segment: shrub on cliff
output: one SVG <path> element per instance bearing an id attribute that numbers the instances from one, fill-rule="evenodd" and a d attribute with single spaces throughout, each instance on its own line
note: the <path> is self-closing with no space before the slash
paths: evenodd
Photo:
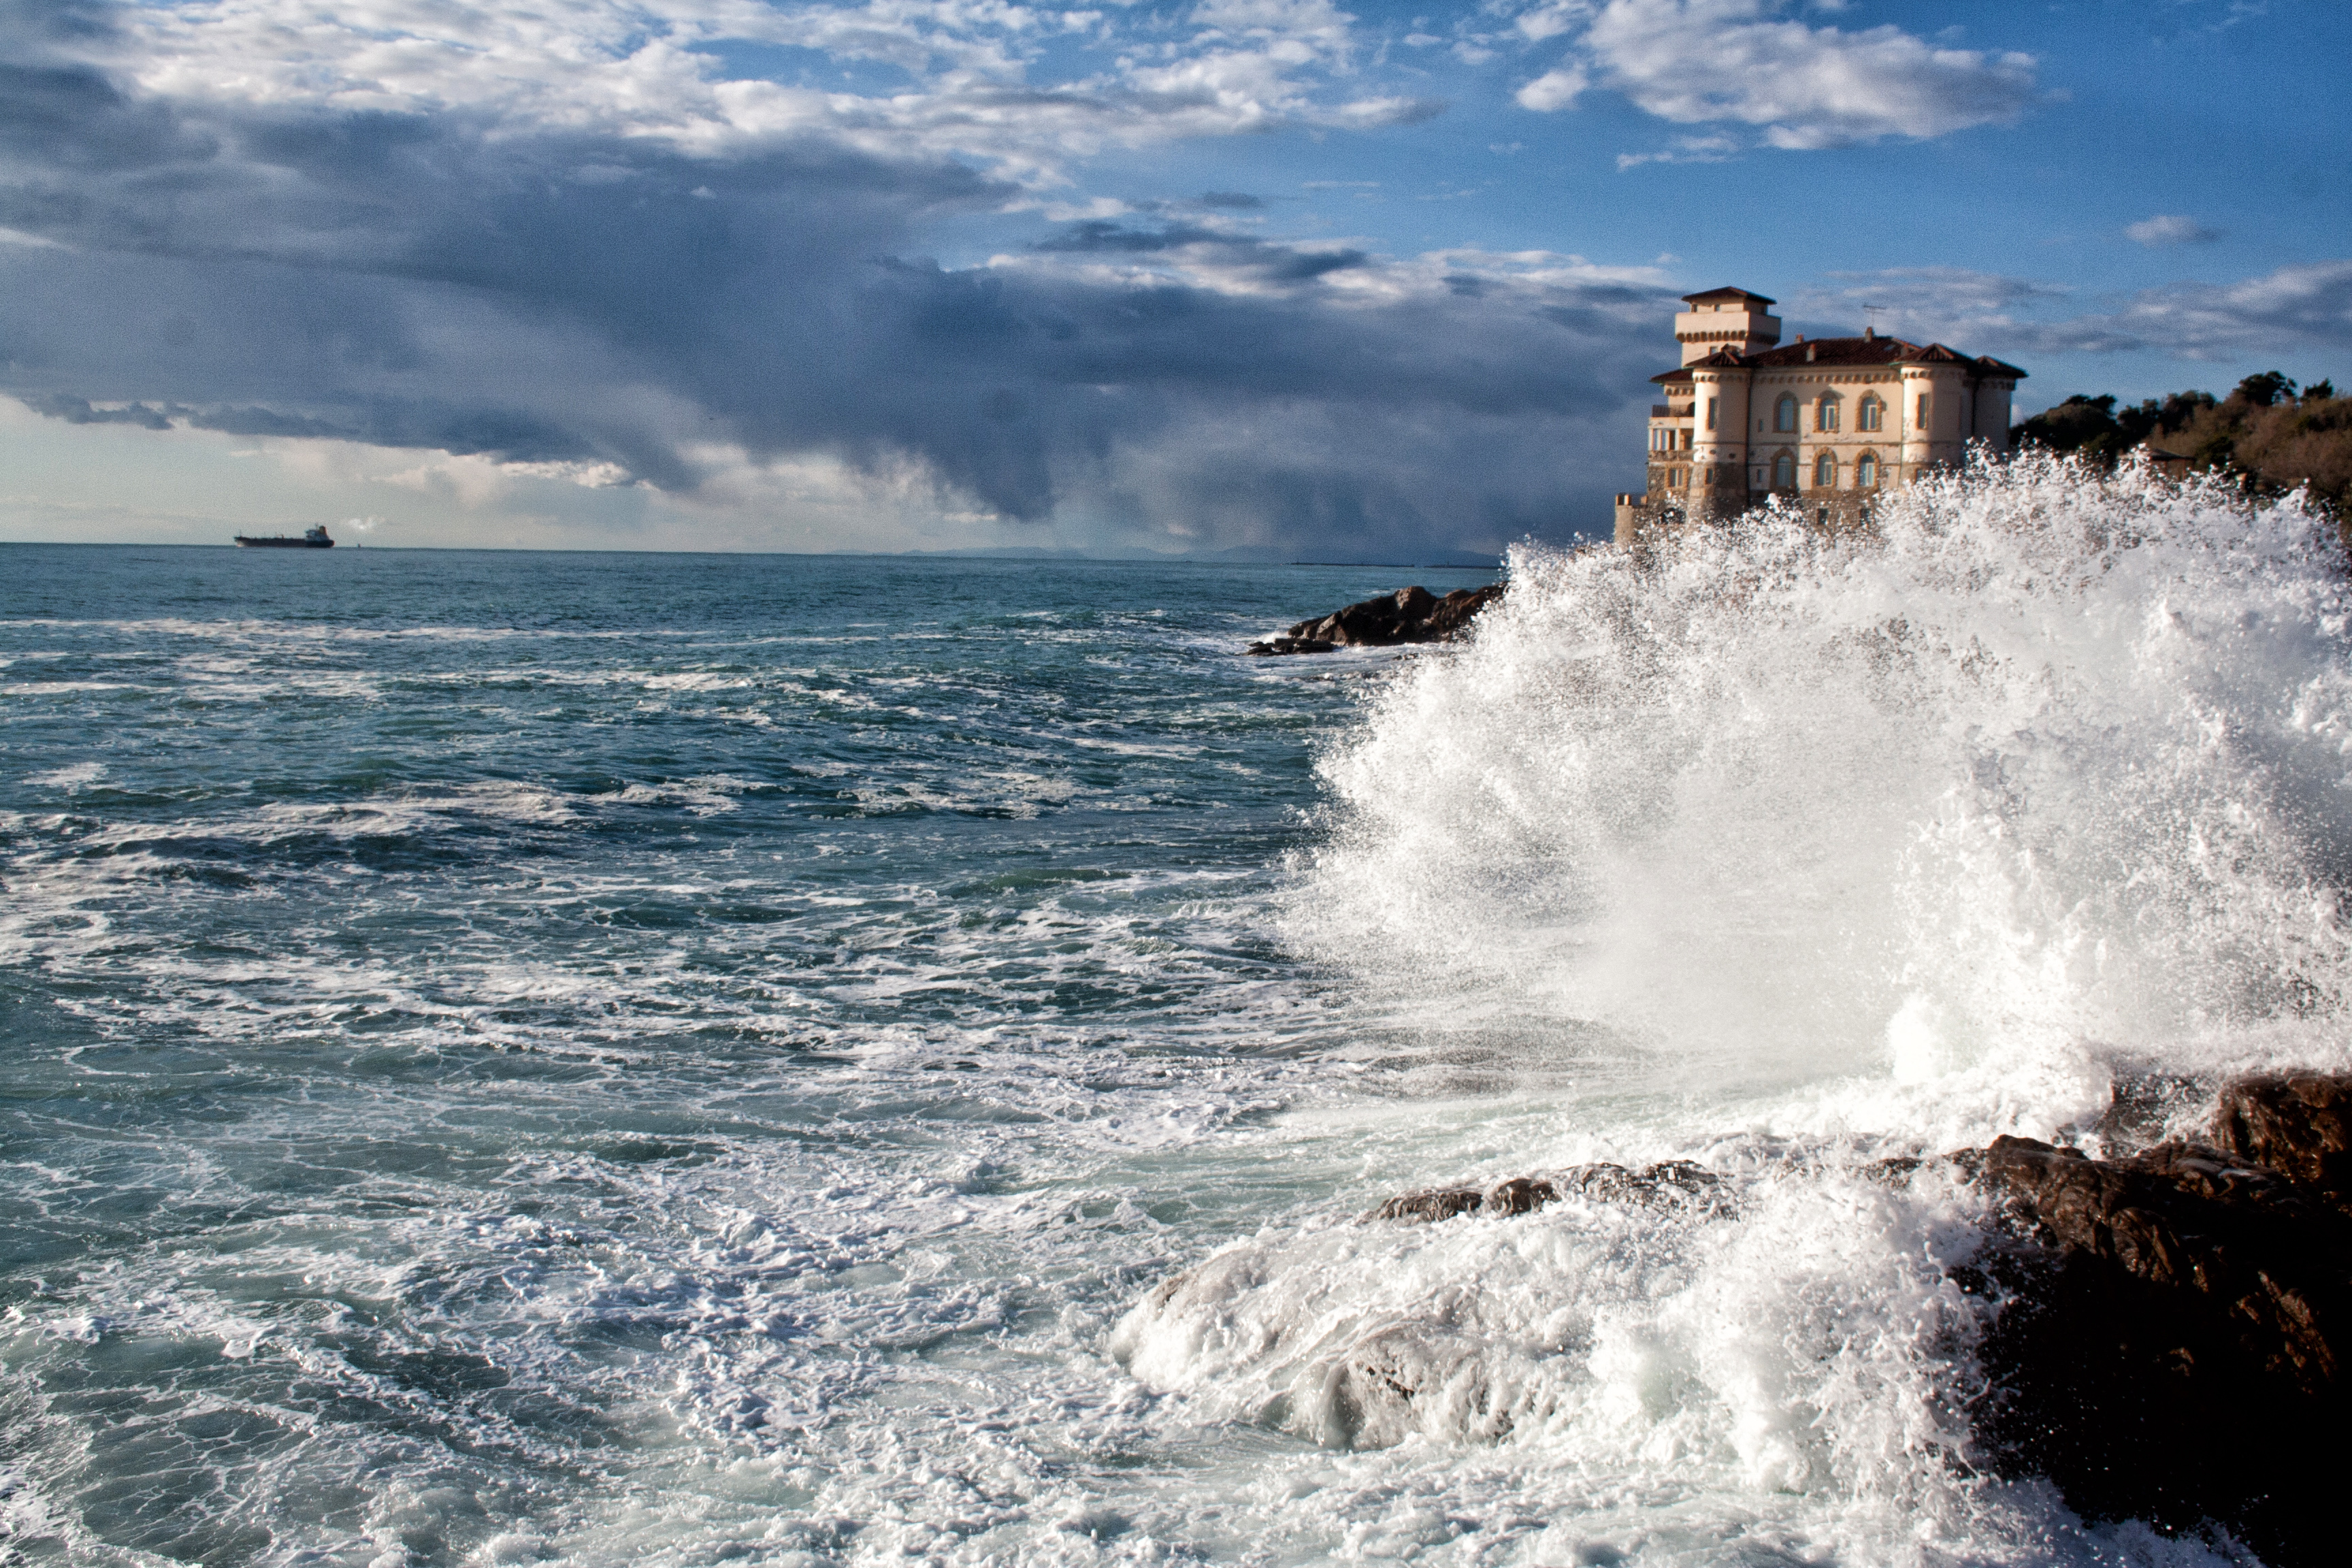
<path id="1" fill-rule="evenodd" d="M 2294 380 L 2273 370 L 2247 377 L 2222 400 L 2202 392 L 2186 391 L 2118 408 L 2114 395 L 2075 395 L 2021 423 L 2012 433 L 2018 444 L 2079 455 L 2109 468 L 2143 443 L 2189 458 L 2192 468 L 2236 472 L 2264 491 L 2284 492 L 2305 485 L 2315 498 L 2340 510 L 2352 493 L 2352 397 L 2337 397 L 2329 380 L 2298 391 Z"/>

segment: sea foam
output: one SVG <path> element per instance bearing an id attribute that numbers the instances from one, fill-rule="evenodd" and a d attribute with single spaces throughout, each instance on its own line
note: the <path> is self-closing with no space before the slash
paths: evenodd
<path id="1" fill-rule="evenodd" d="M 1323 760 L 1332 804 L 1288 907 L 1292 936 L 1391 1010 L 1509 1016 L 1533 1101 L 1512 1144 L 1423 1142 L 1421 1182 L 1486 1181 L 1590 1158 L 1694 1157 L 1723 1177 L 1722 1212 L 1662 1211 L 1572 1197 L 1531 1215 L 1414 1226 L 1330 1217 L 1237 1241 L 1138 1301 L 1110 1337 L 1111 1352 L 1145 1384 L 1335 1447 L 1514 1452 L 1556 1504 L 1602 1521 L 1628 1495 L 1658 1510 L 1638 1534 L 1671 1562 L 1663 1516 L 1794 1498 L 1798 1535 L 1880 1561 L 2195 1560 L 2138 1530 L 2084 1533 L 2044 1489 L 1991 1483 L 1979 1471 L 1968 1413 L 1984 1388 L 1973 1347 L 1998 1303 L 1954 1283 L 1985 1236 L 1982 1199 L 1935 1172 L 1889 1188 L 1864 1163 L 2021 1133 L 2099 1145 L 2095 1121 L 2120 1078 L 2190 1079 L 2284 1062 L 2343 1067 L 2348 955 L 2339 905 L 2352 843 L 2352 637 L 2340 549 L 2305 504 L 2036 458 L 1978 466 L 1888 497 L 1868 534 L 1826 537 L 1779 508 L 1634 552 L 1517 552 L 1508 596 L 1468 644 L 1401 668 Z"/>

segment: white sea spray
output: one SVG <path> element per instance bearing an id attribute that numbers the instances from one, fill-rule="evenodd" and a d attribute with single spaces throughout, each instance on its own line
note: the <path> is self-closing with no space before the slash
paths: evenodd
<path id="1" fill-rule="evenodd" d="M 1963 1288 L 1987 1218 L 1982 1201 L 1944 1173 L 1873 1177 L 1871 1161 L 1979 1144 L 2004 1131 L 2087 1143 L 2118 1079 L 2347 1062 L 2347 941 L 2338 913 L 2352 847 L 2352 603 L 2331 531 L 2296 499 L 2259 503 L 2222 485 L 2027 458 L 1937 479 L 1887 498 L 1868 534 L 1826 537 L 1780 509 L 1630 552 L 1518 552 L 1509 595 L 1467 645 L 1402 668 L 1326 757 L 1328 832 L 1289 903 L 1294 935 L 1387 1009 L 1510 1021 L 1537 1105 L 1510 1142 L 1419 1140 L 1423 1182 L 1481 1183 L 1588 1160 L 1695 1156 L 1717 1173 L 1731 1214 L 1568 1200 L 1525 1217 L 1321 1226 L 1241 1239 L 1135 1305 L 1110 1341 L 1135 1376 L 1219 1412 L 1339 1447 L 1509 1453 L 1509 1465 L 1572 1469 L 1585 1507 L 1638 1493 L 1664 1517 L 1768 1496 L 1811 1500 L 1780 1518 L 1871 1561 L 2200 1561 L 2207 1548 L 2126 1529 L 2083 1533 L 2047 1492 L 1985 1479 L 1968 1415 L 1984 1384 L 1973 1351 L 1999 1295 Z M 1725 1540 L 1681 1554 L 1652 1520 L 1640 1561 L 1714 1561 Z"/>

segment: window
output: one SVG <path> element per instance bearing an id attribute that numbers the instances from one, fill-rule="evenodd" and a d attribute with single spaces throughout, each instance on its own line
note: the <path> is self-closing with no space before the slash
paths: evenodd
<path id="1" fill-rule="evenodd" d="M 1813 484 L 1815 488 L 1832 488 L 1835 485 L 1836 465 L 1834 458 L 1831 453 L 1823 452 L 1817 458 L 1813 472 Z"/>
<path id="2" fill-rule="evenodd" d="M 1694 431 L 1685 429 L 1680 433 L 1681 437 L 1680 444 L 1682 449 L 1686 451 L 1692 449 L 1694 443 Z"/>
<path id="3" fill-rule="evenodd" d="M 1797 428 L 1797 401 L 1792 395 L 1783 395 L 1777 403 L 1775 416 L 1775 429 L 1781 432 L 1794 432 Z"/>
<path id="4" fill-rule="evenodd" d="M 1711 397 L 1706 400 L 1706 427 L 1711 431 L 1717 428 L 1718 399 Z"/>
<path id="5" fill-rule="evenodd" d="M 1857 460 L 1855 469 L 1855 484 L 1858 489 L 1874 488 L 1878 481 L 1878 461 L 1874 454 L 1865 452 Z"/>
<path id="6" fill-rule="evenodd" d="M 1816 431 L 1833 432 L 1840 428 L 1840 400 L 1835 393 L 1823 393 L 1816 404 Z"/>
<path id="7" fill-rule="evenodd" d="M 1794 455 L 1785 452 L 1777 456 L 1774 461 L 1772 485 L 1778 489 L 1793 489 L 1796 482 L 1796 464 Z M 1790 406 L 1793 411 L 1792 401 Z"/>
<path id="8" fill-rule="evenodd" d="M 1930 400 L 1928 394 L 1920 394 L 1917 398 L 1916 426 L 1922 431 L 1926 431 L 1929 426 Z"/>
<path id="9" fill-rule="evenodd" d="M 1877 432 L 1883 429 L 1884 404 L 1875 395 L 1865 395 L 1858 405 L 1857 429 L 1864 432 Z"/>

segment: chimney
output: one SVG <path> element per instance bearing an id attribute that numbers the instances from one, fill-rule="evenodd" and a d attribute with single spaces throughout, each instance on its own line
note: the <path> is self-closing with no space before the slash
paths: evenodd
<path id="1" fill-rule="evenodd" d="M 1865 341 L 1874 341 L 1875 337 L 1874 326 L 1866 326 L 1864 335 Z"/>
<path id="2" fill-rule="evenodd" d="M 1816 346 L 1812 344 L 1808 344 L 1805 357 L 1806 363 L 1813 363 L 1815 359 Z"/>

